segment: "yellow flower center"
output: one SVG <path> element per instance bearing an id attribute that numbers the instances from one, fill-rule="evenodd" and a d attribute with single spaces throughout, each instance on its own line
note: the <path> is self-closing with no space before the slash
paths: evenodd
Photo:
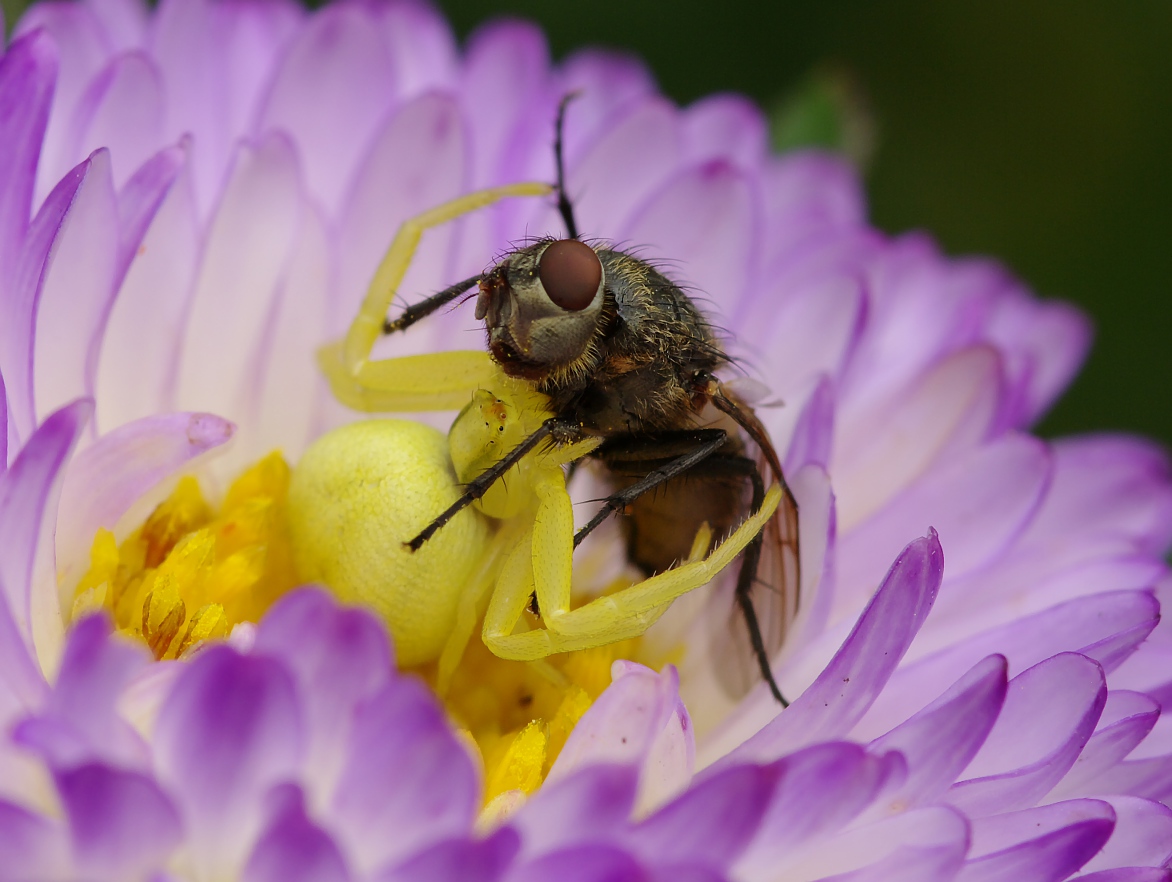
<path id="1" fill-rule="evenodd" d="M 185 476 L 140 527 L 119 544 L 110 530 L 99 530 L 92 543 L 90 567 L 77 585 L 71 618 L 99 609 L 107 610 L 120 632 L 144 642 L 158 660 L 181 658 L 204 642 L 226 638 L 237 623 L 258 622 L 281 594 L 302 583 L 293 564 L 296 556 L 289 530 L 287 500 L 291 469 L 276 451 L 254 464 L 236 479 L 218 507 L 208 502 L 195 479 Z M 577 722 L 611 681 L 610 667 L 617 658 L 633 658 L 638 640 L 549 657 L 541 662 L 512 662 L 495 657 L 478 638 L 471 639 L 443 699 L 452 722 L 478 750 L 485 768 L 485 804 L 510 791 L 532 792 L 541 785 Z M 436 662 L 407 669 L 435 686 Z"/>
<path id="2" fill-rule="evenodd" d="M 102 607 L 110 613 L 118 630 L 143 641 L 158 660 L 178 658 L 204 641 L 225 638 L 236 623 L 257 621 L 275 600 L 299 582 L 293 566 L 285 509 L 290 470 L 280 453 L 273 453 L 258 462 L 236 479 L 216 512 L 206 501 L 195 478 L 184 477 L 165 501 L 120 545 L 108 530 L 99 530 L 91 548 L 91 565 L 76 589 L 72 618 Z"/>

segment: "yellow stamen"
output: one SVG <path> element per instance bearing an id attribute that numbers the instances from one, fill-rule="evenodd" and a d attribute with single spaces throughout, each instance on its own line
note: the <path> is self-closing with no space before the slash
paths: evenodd
<path id="1" fill-rule="evenodd" d="M 195 479 L 183 477 L 169 497 L 119 546 L 111 532 L 99 529 L 91 550 L 91 565 L 76 589 L 73 616 L 104 607 L 111 613 L 119 630 L 144 641 L 158 660 L 177 658 L 204 641 L 226 637 L 234 625 L 246 621 L 256 622 L 278 597 L 299 582 L 294 569 L 284 510 L 290 469 L 278 452 L 257 462 L 233 483 L 217 513 L 207 504 Z"/>

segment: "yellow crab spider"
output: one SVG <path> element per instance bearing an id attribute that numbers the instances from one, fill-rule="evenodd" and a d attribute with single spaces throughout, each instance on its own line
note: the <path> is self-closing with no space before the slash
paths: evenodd
<path id="1" fill-rule="evenodd" d="M 402 665 L 439 660 L 441 689 L 457 663 L 482 611 L 485 646 L 501 658 L 534 661 L 556 653 L 594 647 L 641 635 L 676 598 L 709 582 L 759 535 L 782 501 L 782 489 L 773 484 L 756 510 L 710 552 L 711 532 L 701 527 L 685 562 L 635 584 L 571 609 L 571 582 L 574 523 L 563 467 L 593 451 L 602 441 L 596 436 L 564 444 L 534 442 L 554 415 L 546 398 L 523 381 L 507 377 L 485 351 L 447 352 L 371 361 L 370 353 L 423 232 L 506 197 L 547 195 L 553 190 L 546 184 L 524 183 L 476 192 L 451 201 L 403 223 L 391 244 L 344 339 L 321 349 L 318 359 L 336 397 L 348 406 L 365 412 L 462 409 L 449 434 L 445 461 L 442 436 L 414 423 L 376 419 L 337 430 L 313 445 L 295 471 L 290 494 L 290 518 L 302 576 L 323 581 L 344 597 L 376 603 L 393 633 Z M 531 446 L 499 479 L 487 484 L 470 509 L 454 510 L 462 486 L 497 466 L 523 443 Z M 442 511 L 448 516 L 410 552 L 401 544 Z M 523 630 L 522 616 L 535 595 L 544 627 Z M 371 534 L 371 523 L 386 532 Z"/>

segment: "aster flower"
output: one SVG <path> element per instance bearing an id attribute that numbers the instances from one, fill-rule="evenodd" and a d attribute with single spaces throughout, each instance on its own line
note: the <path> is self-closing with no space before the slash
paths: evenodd
<path id="1" fill-rule="evenodd" d="M 168 2 L 151 14 L 130 0 L 34 6 L 0 62 L 0 356 L 7 469 L 0 481 L 0 878 L 497 879 L 579 878 L 816 879 L 1163 879 L 1172 853 L 1172 748 L 1160 709 L 1172 686 L 1168 629 L 1159 623 L 1172 500 L 1165 456 L 1137 439 L 1095 436 L 1047 444 L 1026 433 L 1075 372 L 1087 346 L 1086 322 L 1066 305 L 1040 302 L 994 263 L 944 258 L 922 235 L 891 239 L 868 227 L 857 180 L 838 160 L 813 154 L 771 157 L 758 111 L 737 97 L 716 96 L 680 111 L 657 94 L 650 76 L 634 61 L 591 51 L 552 67 L 538 31 L 512 22 L 482 29 L 462 54 L 436 13 L 413 3 L 343 3 L 311 15 L 283 3 Z M 712 680 L 703 597 L 686 598 L 636 652 L 685 646 L 676 671 L 617 661 L 612 684 L 573 713 L 556 754 L 505 728 L 497 757 L 472 749 L 416 678 L 396 672 L 382 625 L 315 592 L 293 592 L 283 520 L 288 476 L 274 446 L 295 463 L 308 442 L 352 417 L 330 400 L 309 354 L 343 329 L 398 222 L 475 187 L 553 175 L 549 135 L 558 98 L 581 92 L 567 127 L 568 181 L 584 230 L 639 244 L 709 299 L 737 354 L 785 405 L 760 408 L 802 505 L 803 608 L 774 669 L 793 706 L 781 714 L 763 688 L 732 705 Z M 511 240 L 557 227 L 551 205 L 514 202 L 429 235 L 407 288 L 428 292 L 476 272 Z M 423 322 L 396 353 L 475 345 L 464 314 Z M 613 535 L 578 569 L 601 583 L 621 563 Z M 143 639 L 137 649 L 110 635 L 110 623 Z M 204 489 L 174 479 L 194 470 Z"/>

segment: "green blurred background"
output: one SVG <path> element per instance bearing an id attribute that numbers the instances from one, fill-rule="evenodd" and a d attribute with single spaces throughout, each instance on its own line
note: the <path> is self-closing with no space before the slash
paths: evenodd
<path id="1" fill-rule="evenodd" d="M 979 4 L 936 0 L 776 0 L 772 3 L 650 2 L 611 0 L 556 4 L 541 0 L 438 0 L 462 38 L 486 18 L 511 14 L 533 19 L 545 26 L 555 58 L 587 43 L 633 51 L 647 60 L 667 93 L 684 104 L 711 91 L 746 92 L 781 119 L 777 130 L 783 141 L 803 140 L 811 132 L 810 113 L 794 115 L 794 94 L 805 111 L 849 93 L 861 101 L 863 125 L 846 130 L 873 136 L 866 176 L 874 223 L 888 231 L 928 228 L 951 252 L 998 255 L 1043 296 L 1071 299 L 1093 315 L 1097 341 L 1085 371 L 1041 427 L 1048 435 L 1095 429 L 1124 429 L 1152 435 L 1172 445 L 1172 411 L 1167 404 L 1172 317 L 1172 3 L 1167 0 L 985 0 Z M 2 0 L 9 23 L 18 4 Z M 844 82 L 854 83 L 854 90 L 834 90 Z"/>

